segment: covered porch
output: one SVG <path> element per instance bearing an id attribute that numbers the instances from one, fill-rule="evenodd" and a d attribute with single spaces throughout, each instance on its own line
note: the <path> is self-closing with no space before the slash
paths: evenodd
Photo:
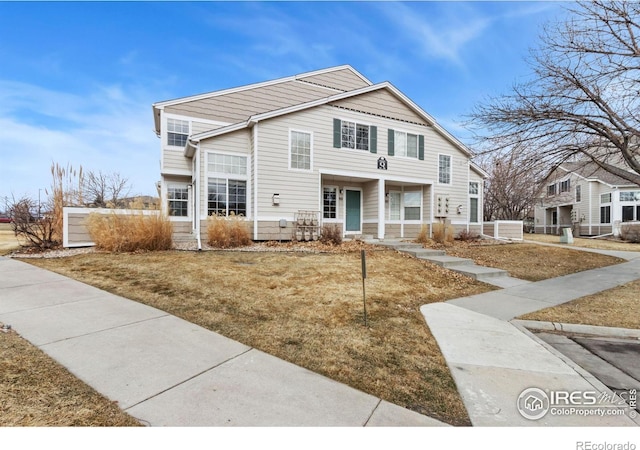
<path id="1" fill-rule="evenodd" d="M 433 221 L 433 190 L 431 181 L 398 177 L 352 175 L 347 173 L 325 172 L 320 174 L 320 191 L 321 219 L 323 224 L 335 224 L 342 229 L 344 236 L 365 236 L 378 239 L 403 238 L 415 238 L 425 224 L 430 228 Z"/>

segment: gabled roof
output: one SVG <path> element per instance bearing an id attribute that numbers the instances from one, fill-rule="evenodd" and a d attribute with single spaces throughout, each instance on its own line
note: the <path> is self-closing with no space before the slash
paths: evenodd
<path id="1" fill-rule="evenodd" d="M 255 83 L 238 87 L 216 91 L 175 99 L 158 102 L 152 105 L 153 109 L 156 133 L 160 133 L 160 111 L 166 107 L 233 94 L 241 93 L 253 90 L 258 91 L 263 88 L 294 82 L 306 83 L 309 88 L 307 91 L 316 91 L 309 94 L 313 97 L 318 98 L 351 90 L 355 87 L 364 87 L 374 84 L 348 64 L 299 74 L 263 82 Z"/>
<path id="2" fill-rule="evenodd" d="M 461 142 L 438 124 L 435 119 L 423 110 L 388 81 L 353 90 L 339 93 L 333 95 L 308 102 L 258 114 L 253 115 L 245 121 L 194 135 L 189 138 L 194 143 L 210 138 L 253 126 L 257 122 L 327 104 L 331 102 L 372 92 L 383 89 L 388 91 L 423 119 L 441 135 L 456 147 L 468 156 L 472 156 L 472 152 Z"/>
<path id="3" fill-rule="evenodd" d="M 633 186 L 634 184 L 619 176 L 606 171 L 593 162 L 589 161 L 578 161 L 576 162 L 566 162 L 560 165 L 559 168 L 567 172 L 574 173 L 585 179 L 598 181 L 611 186 Z"/>

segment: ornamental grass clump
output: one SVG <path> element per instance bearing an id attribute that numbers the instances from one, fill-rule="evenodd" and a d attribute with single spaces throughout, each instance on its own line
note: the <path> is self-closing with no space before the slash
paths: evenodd
<path id="1" fill-rule="evenodd" d="M 244 217 L 235 215 L 233 213 L 229 216 L 221 216 L 213 215 L 208 217 L 207 222 L 207 243 L 212 247 L 225 249 L 246 246 L 252 242 L 247 223 Z"/>
<path id="2" fill-rule="evenodd" d="M 89 215 L 86 224 L 92 240 L 98 249 L 115 252 L 152 251 L 172 249 L 173 244 L 172 236 L 173 232 L 173 226 L 170 220 L 161 214 L 144 215 L 140 213 L 130 214 L 118 214 L 114 212 L 107 215 L 93 213 Z"/>

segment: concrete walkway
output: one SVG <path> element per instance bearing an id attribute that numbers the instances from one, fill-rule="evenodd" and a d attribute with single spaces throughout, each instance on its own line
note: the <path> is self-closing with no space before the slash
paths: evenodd
<path id="1" fill-rule="evenodd" d="M 620 410 L 619 405 L 607 400 L 613 398 L 613 393 L 593 376 L 515 322 L 508 321 L 519 315 L 567 302 L 574 299 L 615 287 L 640 278 L 640 260 L 636 254 L 624 254 L 629 262 L 561 277 L 439 303 L 424 305 L 421 311 L 447 362 L 474 426 L 636 426 L 640 424 L 634 412 L 627 408 L 624 415 L 606 415 Z M 519 395 L 533 386 L 548 394 L 553 391 L 584 392 L 596 392 L 603 415 L 553 414 L 554 409 L 548 407 L 550 412 L 538 419 L 524 418 L 518 407 Z M 582 413 L 590 409 L 579 406 Z"/>
<path id="2" fill-rule="evenodd" d="M 446 424 L 395 405 L 229 339 L 159 310 L 123 298 L 20 261 L 0 257 L 0 322 L 11 325 L 21 335 L 67 368 L 76 376 L 110 399 L 118 402 L 121 408 L 145 424 L 155 426 L 441 426 Z"/>

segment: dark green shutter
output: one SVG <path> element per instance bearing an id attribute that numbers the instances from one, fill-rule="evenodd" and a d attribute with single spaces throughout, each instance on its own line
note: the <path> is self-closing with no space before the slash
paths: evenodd
<path id="1" fill-rule="evenodd" d="M 395 134 L 394 130 L 390 129 L 388 131 L 388 155 L 390 156 L 394 156 L 394 138 Z"/>
<path id="2" fill-rule="evenodd" d="M 370 141 L 369 145 L 371 154 L 372 153 L 377 153 L 377 127 L 375 126 L 370 126 L 370 131 L 369 133 Z"/>
<path id="3" fill-rule="evenodd" d="M 339 119 L 335 119 L 334 117 L 333 122 L 333 147 L 336 148 L 341 148 L 341 120 Z"/>
<path id="4" fill-rule="evenodd" d="M 424 137 L 423 135 L 419 135 L 418 146 L 418 156 L 419 160 L 424 160 Z"/>

